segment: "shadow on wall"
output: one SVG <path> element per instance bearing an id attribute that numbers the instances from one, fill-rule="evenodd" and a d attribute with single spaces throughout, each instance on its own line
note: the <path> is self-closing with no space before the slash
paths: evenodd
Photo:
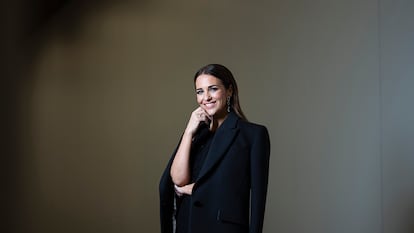
<path id="1" fill-rule="evenodd" d="M 411 199 L 411 203 L 407 203 L 408 201 L 402 204 L 406 207 L 401 208 L 406 210 L 402 210 L 400 214 L 400 216 L 393 220 L 396 221 L 391 225 L 392 230 L 391 228 L 388 232 L 393 232 L 410 233 L 414 232 L 414 203 Z"/>
<path id="2" fill-rule="evenodd" d="M 414 192 L 412 189 L 411 192 L 411 198 L 409 199 L 412 199 L 408 201 L 406 214 L 404 217 L 402 221 L 402 225 L 406 231 L 404 232 L 410 233 L 414 232 Z"/>
<path id="3" fill-rule="evenodd" d="M 408 231 L 406 232 L 414 232 L 414 202 L 412 202 L 410 208 L 409 214 L 407 219 L 407 223 L 411 224 L 408 227 Z"/>
<path id="4" fill-rule="evenodd" d="M 26 86 L 33 82 L 32 76 L 29 72 L 31 65 L 35 60 L 45 41 L 49 28 L 56 23 L 61 25 L 59 33 L 69 40 L 75 36 L 80 24 L 85 16 L 91 11 L 99 7 L 106 7 L 122 3 L 124 1 L 98 0 L 83 1 L 77 0 L 18 0 L 14 1 L 1 1 L 0 6 L 0 13 L 1 17 L 0 26 L 1 35 L 0 42 L 0 77 L 2 77 L 2 84 L 0 89 L 2 112 L 0 119 L 3 136 L 0 155 L 0 177 L 3 185 L 0 194 L 5 203 L 2 209 L 6 218 L 2 218 L 0 232 L 16 232 L 15 226 L 22 224 L 21 219 L 22 214 L 18 204 L 21 200 L 21 188 L 18 184 L 21 180 L 21 162 L 25 157 L 20 150 L 22 146 L 20 141 L 22 129 L 21 123 L 24 118 L 24 111 L 21 105 L 24 92 L 22 84 Z M 145 2 L 140 0 L 138 4 Z"/>

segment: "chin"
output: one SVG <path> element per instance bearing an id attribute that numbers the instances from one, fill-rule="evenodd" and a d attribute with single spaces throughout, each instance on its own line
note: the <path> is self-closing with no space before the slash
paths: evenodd
<path id="1" fill-rule="evenodd" d="M 217 113 L 216 109 L 209 109 L 204 106 L 205 105 L 200 105 L 200 106 L 205 112 L 211 116 L 212 116 Z"/>
<path id="2" fill-rule="evenodd" d="M 214 116 L 217 112 L 218 111 L 212 110 L 206 110 L 206 111 L 210 116 Z"/>

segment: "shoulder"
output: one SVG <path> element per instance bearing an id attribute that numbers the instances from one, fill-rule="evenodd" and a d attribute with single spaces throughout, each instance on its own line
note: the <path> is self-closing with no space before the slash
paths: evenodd
<path id="1" fill-rule="evenodd" d="M 239 127 L 239 128 L 251 131 L 266 131 L 267 133 L 267 129 L 266 126 L 259 124 L 243 120 L 244 119 L 240 119 L 238 123 Z"/>
<path id="2" fill-rule="evenodd" d="M 266 133 L 266 135 L 268 131 L 267 128 L 263 125 L 245 120 L 241 118 L 234 113 L 232 112 L 224 123 L 223 126 L 225 127 L 222 127 L 228 129 L 232 129 L 236 128 L 242 132 L 251 134 L 260 133 Z"/>
<path id="3" fill-rule="evenodd" d="M 240 139 L 251 146 L 252 150 L 256 151 L 260 151 L 268 155 L 270 150 L 270 136 L 266 126 L 260 124 L 249 122 L 242 120 L 240 120 L 238 126 L 239 124 Z"/>
<path id="4" fill-rule="evenodd" d="M 251 140 L 256 138 L 269 138 L 269 133 L 267 127 L 263 125 L 256 123 L 250 122 L 240 119 L 238 123 L 238 127 L 241 133 L 245 135 L 246 135 L 246 137 L 251 139 Z"/>

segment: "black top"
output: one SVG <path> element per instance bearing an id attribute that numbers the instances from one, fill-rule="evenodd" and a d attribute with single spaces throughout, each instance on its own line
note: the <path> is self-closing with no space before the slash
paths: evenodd
<path id="1" fill-rule="evenodd" d="M 191 183 L 195 182 L 203 165 L 209 150 L 214 135 L 215 134 L 207 129 L 202 129 L 198 136 L 197 136 L 193 142 L 190 154 L 190 161 Z M 187 233 L 189 230 L 189 228 L 190 202 L 191 197 L 187 195 L 182 196 L 177 198 L 176 227 L 176 233 Z"/>
<path id="2" fill-rule="evenodd" d="M 225 120 L 215 132 L 207 155 L 196 180 L 196 184 L 193 189 L 192 195 L 187 197 L 191 200 L 187 222 L 188 232 L 195 233 L 216 233 L 220 232 L 231 233 L 262 233 L 268 182 L 270 151 L 270 143 L 269 134 L 265 126 L 245 121 L 233 112 L 230 112 Z M 174 233 L 176 225 L 174 219 L 176 212 L 176 197 L 171 175 L 171 167 L 180 143 L 180 141 L 171 156 L 160 180 L 159 187 L 161 233 Z"/>

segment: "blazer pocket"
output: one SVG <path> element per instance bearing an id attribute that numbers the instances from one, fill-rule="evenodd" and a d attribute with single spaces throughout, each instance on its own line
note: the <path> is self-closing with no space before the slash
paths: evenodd
<path id="1" fill-rule="evenodd" d="M 222 209 L 219 209 L 217 215 L 217 220 L 222 222 L 225 223 L 229 223 L 236 224 L 247 227 L 249 225 L 249 221 L 247 217 L 247 219 L 242 217 L 240 214 L 236 213 L 233 211 L 226 211 Z"/>

